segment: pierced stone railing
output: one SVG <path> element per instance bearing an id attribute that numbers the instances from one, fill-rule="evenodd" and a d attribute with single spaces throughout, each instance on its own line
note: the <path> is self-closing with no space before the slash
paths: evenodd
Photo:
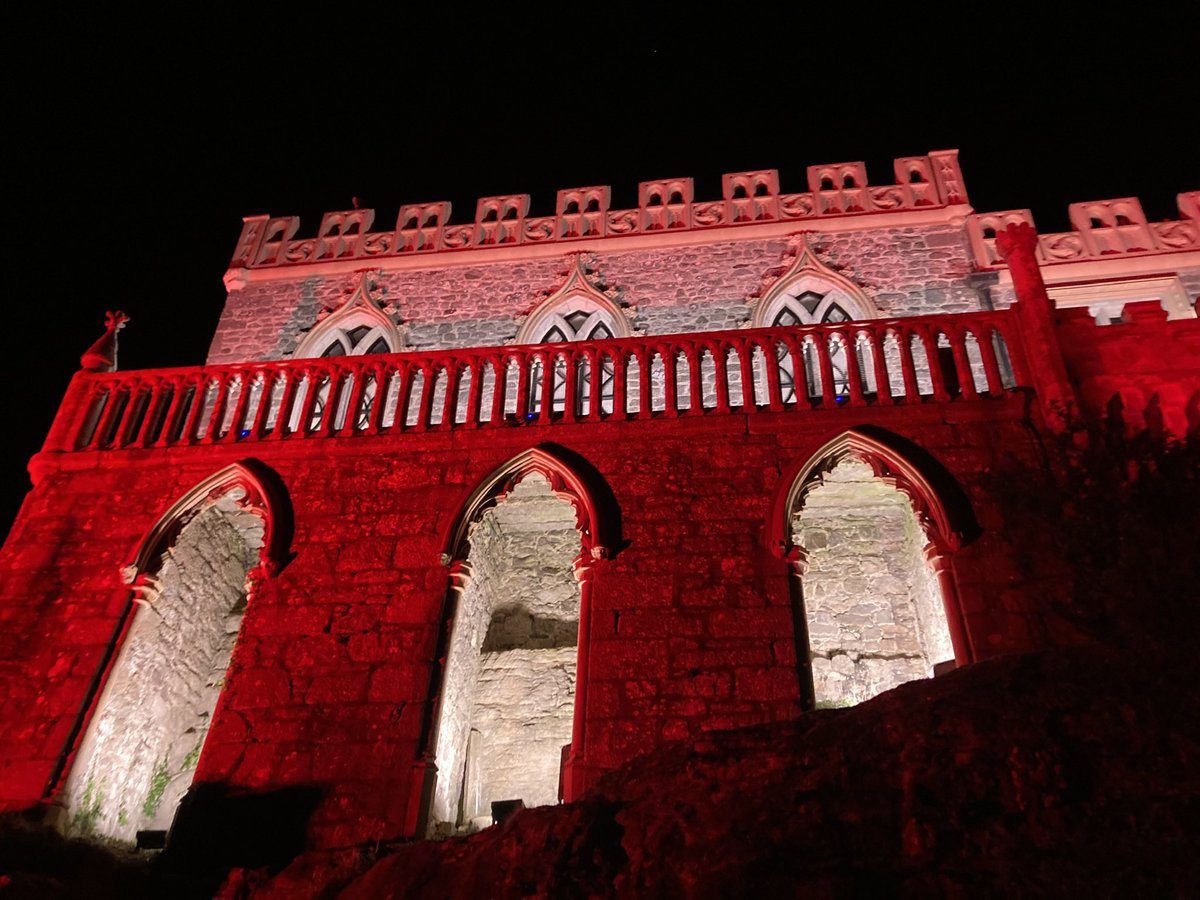
<path id="1" fill-rule="evenodd" d="M 967 314 L 868 320 L 828 325 L 653 336 L 597 341 L 262 362 L 208 367 L 78 374 L 46 442 L 46 451 L 104 450 L 305 439 L 309 438 L 679 417 L 960 402 L 995 397 L 1029 383 L 1011 310 Z"/>

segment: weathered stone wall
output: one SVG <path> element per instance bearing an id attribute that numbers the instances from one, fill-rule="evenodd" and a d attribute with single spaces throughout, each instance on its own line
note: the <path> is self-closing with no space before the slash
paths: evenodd
<path id="1" fill-rule="evenodd" d="M 844 459 L 806 496 L 804 506 L 793 522 L 795 541 L 808 553 L 802 591 L 808 628 L 814 695 L 819 705 L 839 706 L 862 701 L 907 681 L 932 676 L 934 664 L 954 658 L 940 592 L 921 552 L 926 541 L 905 496 L 875 478 L 867 464 Z"/>
<path id="2" fill-rule="evenodd" d="M 246 577 L 262 546 L 263 522 L 227 496 L 189 522 L 166 552 L 157 574 L 163 590 L 147 607 L 138 609 L 83 741 L 63 794 L 71 833 L 93 835 L 132 842 L 139 830 L 169 830 L 179 802 L 190 785 L 225 675 L 244 609 Z"/>
<path id="3" fill-rule="evenodd" d="M 778 275 L 787 247 L 786 239 L 743 239 L 725 243 L 594 254 L 598 279 L 633 316 L 634 329 L 649 334 L 706 331 L 744 327 L 752 315 L 751 299 L 758 294 L 767 275 Z M 569 250 L 560 257 L 437 267 L 388 273 L 378 281 L 383 299 L 398 304 L 409 347 L 415 350 L 491 346 L 512 342 L 523 319 L 564 280 L 571 266 Z M 827 234 L 814 239 L 820 257 L 872 296 L 883 315 L 913 315 L 981 309 L 980 297 L 968 277 L 973 269 L 962 227 L 926 226 Z M 317 276 L 258 283 L 230 293 L 207 361 L 225 363 L 289 357 L 322 308 L 339 305 L 350 276 Z"/>
<path id="4" fill-rule="evenodd" d="M 572 568 L 581 548 L 572 506 L 553 495 L 544 477 L 536 473 L 525 477 L 497 507 L 486 511 L 470 532 L 471 579 L 458 602 L 444 677 L 435 760 L 438 770 L 430 818 L 431 832 L 442 833 L 491 815 L 491 801 L 521 798 L 529 806 L 556 802 L 562 745 L 570 742 L 575 696 L 574 676 L 579 614 L 579 587 Z"/>
<path id="5" fill-rule="evenodd" d="M 570 743 L 575 703 L 577 646 L 573 643 L 564 647 L 544 649 L 519 649 L 483 654 L 471 728 L 479 734 L 479 766 L 468 779 L 468 794 L 474 807 L 466 809 L 466 817 L 490 817 L 492 801 L 522 799 L 526 807 L 557 803 L 562 749 Z"/>
<path id="6" fill-rule="evenodd" d="M 226 683 L 198 764 L 196 779 L 254 792 L 315 787 L 322 800 L 308 823 L 312 846 L 329 847 L 401 836 L 410 826 L 418 767 L 430 747 L 449 572 L 440 560 L 452 519 L 487 475 L 533 446 L 576 456 L 607 486 L 621 520 L 609 559 L 591 560 L 589 626 L 579 645 L 590 661 L 579 689 L 587 704 L 578 762 L 586 781 L 665 741 L 698 737 L 707 730 L 790 719 L 800 710 L 805 665 L 798 653 L 787 563 L 768 548 L 765 533 L 782 479 L 840 432 L 872 422 L 925 449 L 964 486 L 984 532 L 953 558 L 969 644 L 980 657 L 1030 646 L 1041 632 L 1040 601 L 1052 585 L 1015 566 L 1019 553 L 1040 553 L 1028 522 L 1010 521 L 981 474 L 1012 456 L 1036 464 L 1020 397 L 964 403 L 678 417 L 621 423 L 536 425 L 170 448 L 42 455 L 33 468 L 40 474 L 0 558 L 0 805 L 11 810 L 38 803 L 78 720 L 129 593 L 119 574 L 129 554 L 169 506 L 212 473 L 251 454 L 276 472 L 295 516 L 286 564 L 255 587 Z"/>
<path id="7" fill-rule="evenodd" d="M 818 247 L 825 248 L 824 260 L 872 296 L 882 315 L 918 315 L 965 312 L 982 308 L 980 296 L 969 277 L 974 268 L 962 229 L 950 225 L 924 228 L 885 229 L 820 236 Z"/>

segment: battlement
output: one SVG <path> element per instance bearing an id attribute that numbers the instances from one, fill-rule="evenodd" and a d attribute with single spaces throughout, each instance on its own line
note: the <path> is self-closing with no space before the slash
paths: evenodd
<path id="1" fill-rule="evenodd" d="M 1149 223 L 1137 198 L 1123 198 L 1076 203 L 1069 206 L 1069 216 L 1073 231 L 1038 235 L 1037 259 L 1044 265 L 1110 258 L 1114 256 L 1145 255 L 1200 250 L 1200 191 L 1189 191 L 1177 195 L 1180 219 Z M 967 226 L 974 256 L 981 268 L 1002 269 L 1005 264 L 995 245 L 995 235 L 1014 223 L 1035 224 L 1029 209 L 969 215 Z"/>
<path id="2" fill-rule="evenodd" d="M 722 200 L 696 201 L 691 178 L 661 179 L 639 183 L 637 209 L 611 210 L 611 189 L 607 185 L 558 190 L 553 216 L 531 217 L 529 194 L 484 197 L 477 201 L 474 223 L 450 224 L 451 204 L 445 201 L 402 205 L 393 230 L 373 231 L 374 209 L 357 209 L 325 213 L 314 238 L 298 238 L 300 217 L 247 216 L 230 264 L 232 270 L 306 265 L 338 260 L 367 259 L 515 245 L 565 242 L 609 237 L 708 229 L 766 223 L 944 208 L 968 203 L 955 149 L 894 160 L 895 184 L 871 187 L 863 162 L 810 166 L 807 170 L 808 192 L 781 194 L 777 169 L 726 174 L 722 178 Z"/>

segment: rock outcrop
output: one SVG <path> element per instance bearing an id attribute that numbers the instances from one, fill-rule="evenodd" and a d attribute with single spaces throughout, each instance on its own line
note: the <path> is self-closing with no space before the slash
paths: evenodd
<path id="1" fill-rule="evenodd" d="M 279 873 L 237 869 L 225 879 L 221 896 L 377 898 L 851 896 L 1195 896 L 1200 882 L 1195 836 L 1200 833 L 1200 691 L 1186 673 L 1083 648 L 987 661 L 930 681 L 909 683 L 854 708 L 821 710 L 790 724 L 711 734 L 697 744 L 668 747 L 611 774 L 580 803 L 520 811 L 502 825 L 465 838 L 301 856 Z M 9 886 L 54 889 L 58 896 L 80 895 L 84 870 L 24 872 L 9 858 Z M 148 874 L 113 865 L 105 875 L 147 892 L 170 874 L 168 854 Z M 88 864 L 90 896 L 105 895 L 93 859 Z"/>

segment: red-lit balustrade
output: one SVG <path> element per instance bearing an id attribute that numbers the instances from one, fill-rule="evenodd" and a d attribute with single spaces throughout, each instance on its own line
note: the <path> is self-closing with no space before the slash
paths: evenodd
<path id="1" fill-rule="evenodd" d="M 997 396 L 1029 382 L 1010 310 L 966 314 L 872 320 L 830 325 L 668 335 L 585 342 L 261 362 L 210 367 L 79 374 L 74 380 L 44 449 L 48 451 L 160 447 L 541 424 L 968 401 Z"/>

